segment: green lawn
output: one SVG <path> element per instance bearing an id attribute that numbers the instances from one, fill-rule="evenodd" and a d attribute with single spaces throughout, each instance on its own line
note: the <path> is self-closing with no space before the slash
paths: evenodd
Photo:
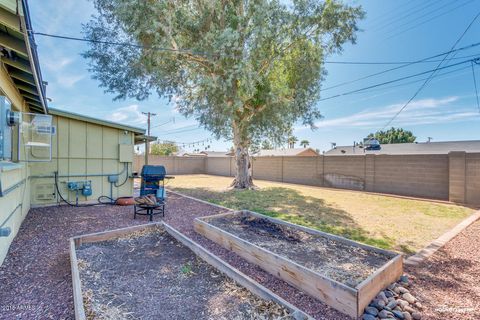
<path id="1" fill-rule="evenodd" d="M 255 183 L 260 189 L 241 191 L 227 189 L 233 178 L 205 175 L 179 175 L 167 185 L 170 189 L 217 204 L 235 209 L 247 209 L 295 223 L 342 236 L 378 247 L 400 251 L 409 254 L 419 250 L 474 212 L 473 209 L 455 205 L 369 194 L 362 192 L 297 185 L 256 180 Z"/>

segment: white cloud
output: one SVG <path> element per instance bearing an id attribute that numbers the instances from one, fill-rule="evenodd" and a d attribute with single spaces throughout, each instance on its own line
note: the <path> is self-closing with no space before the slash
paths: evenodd
<path id="1" fill-rule="evenodd" d="M 391 125 L 400 126 L 405 126 L 430 124 L 466 120 L 473 117 L 479 118 L 478 112 L 471 107 L 467 108 L 461 107 L 455 104 L 459 99 L 458 95 L 439 99 L 432 98 L 412 101 L 397 117 Z M 404 102 L 374 109 L 370 108 L 348 116 L 338 118 L 321 120 L 316 123 L 317 128 L 337 128 L 348 127 L 377 128 L 387 123 L 404 106 Z"/>
<path id="2" fill-rule="evenodd" d="M 116 122 L 122 122 L 126 124 L 133 125 L 142 125 L 147 123 L 147 116 L 141 113 L 137 104 L 127 106 L 115 109 L 107 118 L 108 120 Z"/>
<path id="3" fill-rule="evenodd" d="M 59 74 L 61 75 L 58 75 L 57 83 L 63 87 L 70 88 L 72 87 L 80 81 L 84 79 L 86 76 L 85 74 L 75 75 Z"/>

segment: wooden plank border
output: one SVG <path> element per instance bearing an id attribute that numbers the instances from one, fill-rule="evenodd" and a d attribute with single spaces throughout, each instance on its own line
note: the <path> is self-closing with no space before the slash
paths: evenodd
<path id="1" fill-rule="evenodd" d="M 354 318 L 361 316 L 365 307 L 376 294 L 401 276 L 403 271 L 403 257 L 399 254 L 359 243 L 340 237 L 266 216 L 253 212 L 244 210 L 235 212 L 226 213 L 198 218 L 194 222 L 194 227 L 196 231 L 209 239 L 238 254 L 248 261 L 258 265 L 268 272 L 280 278 L 295 287 L 309 294 L 336 309 Z M 354 288 L 349 287 L 344 284 L 329 278 L 315 271 L 308 269 L 289 259 L 242 239 L 207 222 L 210 219 L 221 216 L 235 215 L 236 214 L 247 214 L 266 219 L 276 223 L 295 228 L 311 234 L 324 237 L 369 250 L 387 255 L 391 260 Z"/>
<path id="2" fill-rule="evenodd" d="M 271 291 L 229 264 L 225 262 L 197 243 L 188 238 L 172 227 L 163 222 L 156 222 L 147 224 L 129 227 L 113 230 L 83 235 L 70 238 L 70 251 L 75 313 L 75 319 L 82 320 L 86 319 L 81 286 L 81 281 L 78 268 L 78 262 L 76 254 L 76 248 L 82 244 L 111 240 L 139 231 L 161 227 L 165 229 L 171 236 L 194 252 L 199 257 L 218 270 L 227 277 L 233 280 L 254 294 L 264 299 L 273 301 L 287 308 L 292 314 L 296 320 L 313 320 L 313 317 L 304 312 Z"/>

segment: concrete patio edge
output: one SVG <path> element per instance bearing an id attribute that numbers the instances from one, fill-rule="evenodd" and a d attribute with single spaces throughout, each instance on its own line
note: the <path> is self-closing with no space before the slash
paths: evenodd
<path id="1" fill-rule="evenodd" d="M 416 266 L 418 265 L 431 256 L 437 251 L 463 231 L 469 226 L 476 221 L 480 219 L 480 209 L 462 221 L 453 228 L 442 235 L 417 253 L 404 260 L 404 264 L 410 266 Z"/>

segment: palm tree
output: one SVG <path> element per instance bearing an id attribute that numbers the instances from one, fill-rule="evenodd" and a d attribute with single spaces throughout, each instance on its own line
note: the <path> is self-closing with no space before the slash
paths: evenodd
<path id="1" fill-rule="evenodd" d="M 300 143 L 301 146 L 302 144 L 303 148 L 307 148 L 305 147 L 309 146 L 309 141 L 307 140 L 302 140 Z"/>
<path id="2" fill-rule="evenodd" d="M 294 136 L 290 136 L 287 141 L 288 142 L 288 146 L 289 148 L 293 148 L 295 147 L 295 143 L 298 142 L 298 138 Z"/>

